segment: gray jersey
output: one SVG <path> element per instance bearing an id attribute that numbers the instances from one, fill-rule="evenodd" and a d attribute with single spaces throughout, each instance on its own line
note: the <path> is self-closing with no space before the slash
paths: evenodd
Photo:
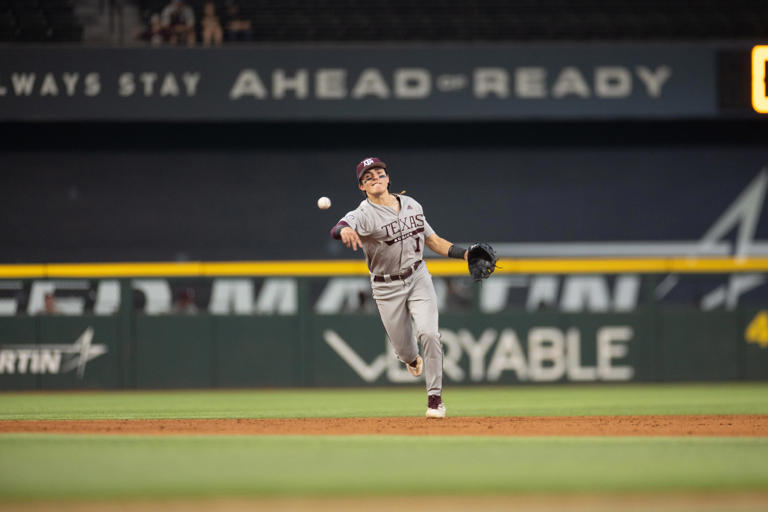
<path id="1" fill-rule="evenodd" d="M 409 196 L 397 195 L 400 201 L 400 213 L 396 213 L 391 207 L 375 204 L 366 199 L 361 202 L 358 208 L 346 214 L 342 220 L 357 232 L 360 237 L 368 268 L 371 273 L 379 275 L 396 274 L 413 266 L 417 261 L 422 260 L 425 246 L 425 239 L 436 234 L 426 220 L 421 205 Z"/>

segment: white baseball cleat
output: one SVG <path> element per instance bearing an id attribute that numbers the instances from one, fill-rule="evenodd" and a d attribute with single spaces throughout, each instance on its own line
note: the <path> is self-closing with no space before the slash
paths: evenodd
<path id="1" fill-rule="evenodd" d="M 422 357 L 417 355 L 416 361 L 415 362 L 415 366 L 411 366 L 410 364 L 405 364 L 408 370 L 414 377 L 418 377 L 422 374 L 423 368 L 423 361 Z"/>
<path id="2" fill-rule="evenodd" d="M 441 399 L 441 395 L 434 395 L 428 397 L 428 407 L 426 413 L 426 418 L 445 418 L 446 414 L 446 409 L 444 404 Z"/>

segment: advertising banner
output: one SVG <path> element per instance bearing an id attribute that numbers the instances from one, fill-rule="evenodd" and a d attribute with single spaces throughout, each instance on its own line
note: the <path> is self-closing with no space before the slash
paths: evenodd
<path id="1" fill-rule="evenodd" d="M 119 303 L 112 313 L 95 314 L 93 309 L 19 310 L 0 315 L 0 389 L 179 388 L 412 385 L 415 381 L 393 354 L 377 312 L 365 290 L 366 279 L 343 277 L 311 278 L 285 277 L 213 278 L 192 281 L 176 278 L 117 280 Z M 613 292 L 599 283 L 605 276 L 561 276 L 567 278 L 587 277 L 570 301 L 529 307 L 530 300 L 515 299 L 500 306 L 492 297 L 494 276 L 483 286 L 469 286 L 469 294 L 457 283 L 467 278 L 434 277 L 441 311 L 440 330 L 444 353 L 444 381 L 457 385 L 744 380 L 768 380 L 768 309 L 749 305 L 706 310 L 694 303 L 667 302 L 653 293 L 665 279 L 654 274 L 635 277 L 640 294 L 637 302 L 602 300 Z M 57 297 L 65 305 L 75 299 L 62 286 Z M 165 308 L 164 289 L 184 292 L 167 294 L 177 298 Z M 193 295 L 194 301 L 178 300 Z"/>
<path id="2" fill-rule="evenodd" d="M 282 121 L 288 120 L 317 121 L 350 120 L 362 121 L 467 120 L 708 118 L 718 114 L 716 50 L 709 46 L 679 44 L 650 45 L 573 43 L 569 44 L 491 45 L 263 47 L 259 46 L 219 49 L 139 48 L 0 48 L 0 120 L 127 120 L 172 121 L 217 120 Z"/>

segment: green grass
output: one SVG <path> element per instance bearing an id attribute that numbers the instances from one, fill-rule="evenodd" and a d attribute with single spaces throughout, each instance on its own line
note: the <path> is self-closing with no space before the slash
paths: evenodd
<path id="1" fill-rule="evenodd" d="M 541 493 L 606 493 L 723 492 L 767 489 L 768 479 L 765 462 L 768 458 L 768 439 L 746 438 L 606 438 L 396 437 L 362 436 L 353 437 L 249 436 L 152 437 L 30 435 L 0 435 L 0 500 L 59 499 L 115 499 L 232 496 L 307 495 L 437 495 Z"/>
<path id="2" fill-rule="evenodd" d="M 768 489 L 768 438 L 574 438 L 335 436 L 114 436 L 0 434 L 0 501 L 132 499 L 258 496 L 441 495 L 587 493 L 741 492 Z M 144 392 L 0 393 L 0 419 L 244 418 L 392 416 L 422 416 L 425 405 L 424 389 L 411 386 L 400 388 Z M 768 414 L 768 383 L 539 386 L 447 388 L 445 396 L 450 416 L 596 415 L 609 414 Z"/>
<path id="3" fill-rule="evenodd" d="M 423 388 L 410 386 L 406 388 L 266 390 L 218 391 L 38 393 L 0 392 L 0 419 L 226 418 L 337 417 L 394 416 L 422 416 L 426 401 Z M 768 383 L 729 383 L 725 384 L 647 384 L 564 386 L 536 386 L 447 388 L 444 395 L 450 416 L 518 416 L 664 414 L 768 414 Z"/>

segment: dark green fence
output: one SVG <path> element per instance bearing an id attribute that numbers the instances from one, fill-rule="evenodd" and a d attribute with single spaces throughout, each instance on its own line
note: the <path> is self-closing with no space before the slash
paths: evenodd
<path id="1" fill-rule="evenodd" d="M 82 314 L 32 314 L 22 311 L 0 317 L 0 389 L 75 389 L 345 386 L 413 384 L 413 379 L 392 356 L 378 315 L 365 305 L 364 297 L 359 304 L 337 303 L 337 311 L 327 312 L 330 302 L 322 288 L 329 280 L 292 278 L 296 285 L 296 309 L 287 313 L 210 314 L 204 306 L 209 297 L 198 298 L 203 312 L 191 314 L 147 314 L 147 300 L 138 300 L 131 280 L 120 280 L 120 305 L 110 314 L 94 314 L 85 303 Z M 689 304 L 668 304 L 641 293 L 641 300 L 628 311 L 529 311 L 513 301 L 500 311 L 488 314 L 480 308 L 477 287 L 466 302 L 445 301 L 440 322 L 445 353 L 444 366 L 446 383 L 465 385 L 476 384 L 656 381 L 760 380 L 768 378 L 768 313 L 752 304 L 706 311 Z M 658 281 L 652 276 L 642 277 L 643 289 Z"/>

